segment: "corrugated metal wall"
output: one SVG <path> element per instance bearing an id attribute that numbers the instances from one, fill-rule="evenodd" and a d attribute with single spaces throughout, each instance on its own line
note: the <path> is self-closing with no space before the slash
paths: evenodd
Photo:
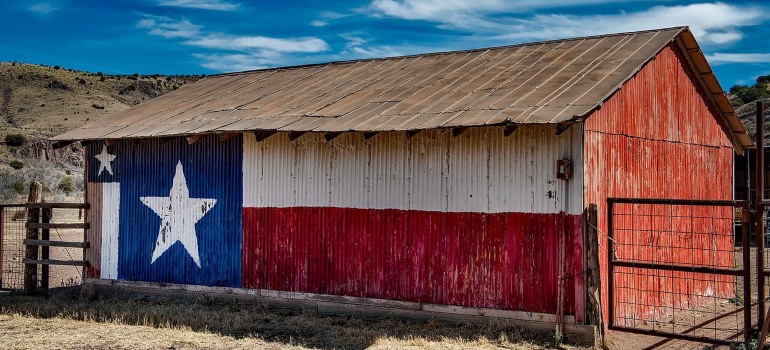
<path id="1" fill-rule="evenodd" d="M 330 142 L 324 142 L 322 134 L 308 134 L 295 141 L 289 141 L 285 134 L 279 134 L 259 143 L 249 134 L 244 139 L 244 207 L 320 207 L 325 206 L 354 208 L 496 213 L 500 212 L 555 213 L 562 211 L 572 214 L 582 214 L 582 148 L 581 129 L 577 126 L 557 137 L 553 125 L 529 125 L 518 128 L 510 137 L 503 136 L 502 127 L 472 128 L 458 137 L 452 137 L 449 130 L 428 130 L 409 138 L 399 132 L 380 134 L 369 140 L 364 140 L 361 133 L 346 133 Z M 563 190 L 564 183 L 556 178 L 556 165 L 559 158 L 573 159 L 575 176 Z"/>
<path id="2" fill-rule="evenodd" d="M 404 133 L 382 133 L 366 141 L 361 134 L 349 133 L 325 143 L 319 135 L 305 135 L 293 143 L 282 133 L 259 143 L 251 136 L 244 137 L 244 238 L 243 287 L 332 294 L 555 313 L 556 309 L 558 264 L 558 241 L 566 225 L 568 286 L 566 311 L 582 320 L 582 171 L 581 167 L 582 131 L 577 126 L 557 137 L 553 125 L 523 126 L 507 138 L 499 127 L 472 129 L 455 138 L 446 130 L 430 130 L 408 139 Z M 556 160 L 562 158 L 576 159 L 576 177 L 566 185 L 556 178 Z"/>
<path id="3" fill-rule="evenodd" d="M 88 200 L 91 205 L 88 213 L 91 224 L 87 234 L 91 247 L 87 252 L 90 264 L 89 277 L 236 287 L 241 287 L 242 196 L 242 137 L 237 137 L 224 141 L 211 135 L 190 146 L 183 137 L 170 140 L 149 139 L 138 142 L 127 140 L 110 146 L 106 152 L 116 157 L 111 161 L 112 173 L 99 169 L 102 163 L 95 157 L 104 146 L 101 142 L 88 145 Z M 209 207 L 189 206 L 204 200 Z M 149 205 L 166 201 L 168 205 L 162 208 Z M 107 187 L 116 189 L 108 194 Z"/>
<path id="4" fill-rule="evenodd" d="M 607 243 L 606 198 L 611 197 L 732 199 L 732 147 L 729 139 L 719 123 L 719 117 L 712 108 L 678 47 L 673 43 L 667 47 L 601 107 L 588 118 L 585 124 L 585 171 L 586 175 L 585 204 L 594 203 L 598 205 L 600 244 L 605 248 Z M 635 285 L 639 295 L 620 295 L 629 298 L 649 298 L 647 306 L 652 307 L 658 298 L 645 291 L 644 285 L 651 283 L 647 277 L 640 277 L 633 281 L 618 281 L 626 286 Z M 607 256 L 603 252 L 600 256 L 603 294 L 603 309 L 606 319 L 608 307 L 607 300 Z M 691 255 L 683 255 L 664 247 L 667 251 L 645 250 L 646 254 L 671 254 L 672 259 L 691 259 Z M 710 285 L 706 282 L 688 286 L 681 286 L 680 292 L 706 290 Z M 669 281 L 655 288 L 672 288 Z M 654 311 L 650 309 L 634 311 L 640 313 Z M 732 230 L 729 226 L 720 230 Z M 711 263 L 704 258 L 703 264 Z"/>

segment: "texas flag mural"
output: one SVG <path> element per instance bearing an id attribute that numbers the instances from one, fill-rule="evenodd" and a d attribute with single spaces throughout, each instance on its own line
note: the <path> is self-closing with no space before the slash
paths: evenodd
<path id="1" fill-rule="evenodd" d="M 147 140 L 140 143 L 126 141 L 110 146 L 91 145 L 90 181 L 115 181 L 102 184 L 104 194 L 101 205 L 102 215 L 102 235 L 101 278 L 234 287 L 241 286 L 241 146 L 239 138 L 221 141 L 215 137 L 190 145 L 182 138 L 166 142 L 159 140 Z M 101 146 L 104 152 L 95 152 Z"/>
<path id="2" fill-rule="evenodd" d="M 93 210 L 100 210 L 101 247 L 100 278 L 313 293 L 552 313 L 556 312 L 558 266 L 556 257 L 560 243 L 571 248 L 566 257 L 569 274 L 578 275 L 582 269 L 580 178 L 564 186 L 572 195 L 566 196 L 550 168 L 543 170 L 526 165 L 552 162 L 552 154 L 532 151 L 552 147 L 565 156 L 578 147 L 566 141 L 574 140 L 532 127 L 523 127 L 507 139 L 501 132 L 469 131 L 457 138 L 446 131 L 426 131 L 410 139 L 400 134 L 382 135 L 366 141 L 361 134 L 342 134 L 332 142 L 324 141 L 324 134 L 310 134 L 295 142 L 280 134 L 259 142 L 252 133 L 225 139 L 209 135 L 189 144 L 186 138 L 126 140 L 110 145 L 89 144 L 89 189 L 98 187 L 102 197 L 89 199 Z M 575 279 L 567 286 L 566 313 L 575 313 L 582 298 L 582 279 Z"/>

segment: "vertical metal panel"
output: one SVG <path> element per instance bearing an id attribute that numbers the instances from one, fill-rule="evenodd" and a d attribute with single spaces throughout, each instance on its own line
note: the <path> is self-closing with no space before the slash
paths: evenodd
<path id="1" fill-rule="evenodd" d="M 100 278 L 109 279 L 118 279 L 119 245 L 120 233 L 119 229 L 120 217 L 120 183 L 112 182 L 102 183 L 101 190 L 102 188 L 101 208 L 102 212 L 101 217 L 101 273 Z"/>
<path id="2" fill-rule="evenodd" d="M 102 213 L 102 182 L 87 182 L 86 199 L 86 203 L 89 203 L 89 207 L 86 211 L 86 220 L 89 224 L 89 228 L 86 231 L 86 242 L 89 242 L 91 248 L 85 249 L 85 260 L 89 262 L 86 271 L 88 278 L 100 278 L 101 274 L 101 253 L 102 221 L 101 217 Z"/>
<path id="3" fill-rule="evenodd" d="M 365 141 L 360 133 L 346 133 L 327 143 L 320 134 L 307 134 L 292 142 L 282 132 L 261 142 L 257 142 L 252 134 L 244 137 L 244 207 L 308 207 L 325 206 L 347 208 L 417 210 L 461 212 L 523 212 L 580 214 L 582 210 L 582 131 L 577 125 L 556 136 L 553 125 L 524 125 L 508 137 L 503 136 L 502 127 L 473 128 L 454 138 L 449 130 L 433 130 L 422 132 L 410 138 L 401 132 L 383 133 Z M 556 161 L 562 158 L 573 159 L 574 177 L 565 184 L 556 178 Z"/>
<path id="4" fill-rule="evenodd" d="M 681 198 L 706 199 L 730 199 L 732 195 L 732 148 L 728 134 L 720 123 L 720 118 L 699 85 L 684 56 L 674 43 L 665 49 L 601 107 L 588 118 L 585 124 L 585 143 L 586 203 L 598 204 L 599 232 L 606 232 L 606 201 L 606 197 Z M 601 274 L 606 286 L 607 276 L 607 262 L 605 254 L 600 256 Z M 621 284 L 643 286 L 650 281 L 639 277 L 635 280 L 616 281 Z M 609 305 L 604 293 L 602 306 L 606 318 Z M 707 264 L 710 257 L 696 256 L 691 258 Z M 600 237 L 600 245 L 607 246 L 606 237 Z M 650 298 L 655 297 L 641 293 L 638 298 Z M 672 286 L 685 289 L 694 286 Z"/>
<path id="5" fill-rule="evenodd" d="M 556 160 L 563 157 L 578 161 L 581 157 L 581 130 L 575 127 L 557 137 L 553 126 L 523 126 L 510 137 L 504 137 L 500 127 L 472 129 L 455 138 L 449 130 L 428 130 L 409 138 L 403 133 L 382 133 L 367 141 L 359 134 L 344 134 L 327 143 L 318 135 L 305 135 L 292 142 L 282 133 L 257 143 L 251 134 L 244 138 L 243 287 L 333 294 L 555 313 L 558 269 L 557 248 L 563 225 L 567 230 L 567 312 L 573 314 L 582 306 L 582 276 L 582 253 L 582 225 L 581 212 L 582 171 L 578 170 L 568 186 L 555 178 Z"/>
<path id="6" fill-rule="evenodd" d="M 242 155 L 241 136 L 224 141 L 216 137 L 206 137 L 191 145 L 183 138 L 177 138 L 164 143 L 157 139 L 144 141 L 137 144 L 127 141 L 116 144 L 116 155 L 120 161 L 121 183 L 119 259 L 118 274 L 119 279 L 237 287 L 241 287 L 241 259 Z M 207 207 L 193 207 L 181 212 L 185 207 L 178 202 L 171 201 L 168 208 L 153 208 L 147 198 L 167 198 L 181 193 L 194 199 L 206 199 Z M 199 261 L 195 262 L 193 247 L 176 240 L 174 225 L 188 225 L 195 228 L 186 231 L 197 244 Z M 166 211 L 166 221 L 156 211 Z M 180 172 L 184 175 L 185 183 L 181 182 Z M 172 242 L 159 241 L 159 236 Z M 162 249 L 159 254 L 154 254 L 154 249 Z M 203 214 L 194 214 L 197 209 Z"/>
<path id="7" fill-rule="evenodd" d="M 564 219 L 569 230 L 565 238 L 570 249 L 566 257 L 567 277 L 566 313 L 575 315 L 576 299 L 582 298 L 580 278 L 582 270 L 582 218 L 576 215 L 517 213 L 459 213 L 317 207 L 297 207 L 293 208 L 244 208 L 244 287 L 391 299 L 431 303 L 555 313 L 558 276 L 557 244 Z"/>

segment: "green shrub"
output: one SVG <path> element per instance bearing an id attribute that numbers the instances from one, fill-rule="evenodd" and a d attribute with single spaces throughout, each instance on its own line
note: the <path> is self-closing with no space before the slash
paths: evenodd
<path id="1" fill-rule="evenodd" d="M 21 181 L 17 181 L 12 184 L 11 189 L 18 194 L 23 194 L 25 191 L 25 186 L 23 182 Z"/>
<path id="2" fill-rule="evenodd" d="M 13 160 L 15 161 L 11 161 L 9 165 L 14 169 L 18 169 L 16 170 L 23 168 L 24 166 L 23 162 L 22 162 L 18 160 Z"/>
<path id="3" fill-rule="evenodd" d="M 65 176 L 59 184 L 58 189 L 64 192 L 68 195 L 75 190 L 75 184 L 74 179 L 70 176 Z"/>
<path id="4" fill-rule="evenodd" d="M 8 146 L 17 147 L 22 145 L 26 142 L 26 138 L 24 135 L 18 134 L 9 134 L 5 136 L 5 141 Z"/>

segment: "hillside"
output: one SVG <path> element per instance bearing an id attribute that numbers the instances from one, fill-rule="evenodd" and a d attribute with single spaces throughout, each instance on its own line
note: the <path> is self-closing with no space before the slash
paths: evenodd
<path id="1" fill-rule="evenodd" d="M 53 197 L 62 194 L 59 187 L 69 189 L 69 184 L 60 185 L 65 178 L 69 177 L 75 188 L 69 194 L 77 194 L 82 186 L 82 149 L 77 143 L 59 150 L 53 150 L 48 138 L 114 112 L 120 111 L 198 80 L 201 76 L 124 75 L 112 75 L 72 70 L 63 68 L 3 61 L 0 65 L 0 201 L 14 199 L 31 180 L 40 180 Z M 25 140 L 20 146 L 6 144 L 6 135 L 22 135 Z"/>
<path id="2" fill-rule="evenodd" d="M 759 76 L 754 84 L 750 86 L 746 85 L 736 85 L 731 88 L 729 97 L 734 107 L 736 112 L 753 139 L 756 133 L 756 101 L 763 101 L 765 105 L 765 144 L 770 143 L 770 76 Z"/>

